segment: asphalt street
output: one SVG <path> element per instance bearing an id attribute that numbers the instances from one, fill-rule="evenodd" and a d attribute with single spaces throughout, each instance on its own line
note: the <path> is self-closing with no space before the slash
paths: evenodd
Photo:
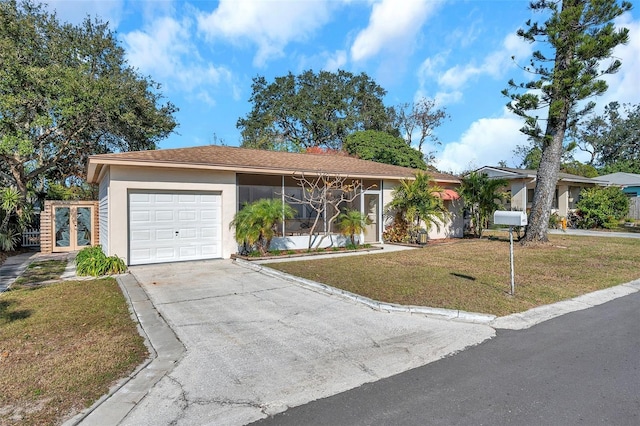
<path id="1" fill-rule="evenodd" d="M 439 361 L 326 398 L 309 403 L 257 422 L 261 425 L 575 425 L 640 425 L 640 292 L 595 307 L 571 313 L 524 330 L 498 330 L 496 338 Z"/>

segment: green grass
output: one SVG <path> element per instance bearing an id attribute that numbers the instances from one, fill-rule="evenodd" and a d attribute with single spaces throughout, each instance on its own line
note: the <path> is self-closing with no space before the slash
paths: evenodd
<path id="1" fill-rule="evenodd" d="M 476 240 L 457 240 L 451 243 L 431 244 L 422 249 L 379 254 L 270 264 L 269 267 L 323 283 L 384 302 L 454 309 L 493 314 L 499 316 L 522 311 L 630 281 L 640 277 L 640 239 L 592 237 L 575 237 L 563 235 L 550 235 L 550 244 L 524 247 L 515 242 L 516 296 L 510 296 L 509 242 L 506 232 L 495 232 L 500 238 Z"/>
<path id="2" fill-rule="evenodd" d="M 41 283 L 41 282 L 59 279 L 67 265 L 67 260 L 46 260 L 44 261 L 37 261 L 31 263 L 20 277 L 16 279 L 12 287 L 14 289 L 22 287 L 26 285 Z"/>
<path id="3" fill-rule="evenodd" d="M 104 394 L 115 381 L 127 375 L 147 357 L 147 350 L 130 315 L 128 307 L 116 281 L 112 278 L 88 281 L 69 281 L 46 286 L 7 292 L 0 297 L 0 425 L 17 424 L 58 424 L 87 407 Z"/>

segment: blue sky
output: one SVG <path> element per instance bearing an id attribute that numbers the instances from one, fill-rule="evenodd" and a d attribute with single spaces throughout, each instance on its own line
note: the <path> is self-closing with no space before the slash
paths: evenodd
<path id="1" fill-rule="evenodd" d="M 452 117 L 435 131 L 442 143 L 436 155 L 438 169 L 457 172 L 505 161 L 510 167 L 519 165 L 512 152 L 516 145 L 527 143 L 518 130 L 523 122 L 507 112 L 504 106 L 507 101 L 500 93 L 510 78 L 523 82 L 527 77 L 514 63 L 525 64 L 536 47 L 519 40 L 514 33 L 530 18 L 543 19 L 528 9 L 528 0 L 233 0 L 209 1 L 103 0 L 62 0 L 49 2 L 49 9 L 55 9 L 60 20 L 79 24 L 87 14 L 100 17 L 111 24 L 126 51 L 129 63 L 161 84 L 164 96 L 179 107 L 177 133 L 160 143 L 161 149 L 214 144 L 214 135 L 228 145 L 238 146 L 241 138 L 235 122 L 250 111 L 251 79 L 259 74 L 270 80 L 291 71 L 296 74 L 308 69 L 334 71 L 340 68 L 355 73 L 365 72 L 387 90 L 385 105 L 395 105 L 424 97 L 435 99 Z M 622 71 L 607 78 L 611 89 L 603 96 L 595 99 L 600 110 L 610 101 L 640 104 L 640 13 L 635 10 L 619 18 L 616 24 L 630 28 L 630 43 L 617 48 L 613 54 L 623 61 Z"/>

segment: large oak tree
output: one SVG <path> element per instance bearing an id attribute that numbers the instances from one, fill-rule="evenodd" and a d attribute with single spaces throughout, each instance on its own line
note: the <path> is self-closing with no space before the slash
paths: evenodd
<path id="1" fill-rule="evenodd" d="M 176 125 L 173 115 L 177 109 L 170 102 L 163 103 L 158 84 L 141 75 L 126 62 L 123 49 L 106 23 L 88 18 L 79 26 L 59 22 L 54 13 L 47 12 L 42 6 L 27 1 L 1 0 L 0 5 L 0 161 L 0 179 L 5 185 L 16 186 L 24 202 L 30 182 L 40 182 L 48 176 L 58 180 L 73 176 L 83 177 L 88 155 L 117 151 L 155 149 L 157 142 L 171 133 Z"/>
<path id="2" fill-rule="evenodd" d="M 335 72 L 322 71 L 318 73 L 308 70 L 299 75 L 291 74 L 275 78 L 274 82 L 269 82 L 262 76 L 254 77 L 250 101 L 254 106 L 246 117 L 237 120 L 237 127 L 242 133 L 242 146 L 246 147 L 273 150 L 301 151 L 311 147 L 320 147 L 332 149 L 341 149 L 345 137 L 354 132 L 364 130 L 388 130 L 391 121 L 382 99 L 387 92 L 367 75 L 363 73 L 356 75 L 343 70 Z"/>
<path id="3" fill-rule="evenodd" d="M 548 13 L 548 18 L 543 24 L 527 22 L 527 29 L 518 29 L 518 35 L 529 42 L 545 42 L 546 47 L 533 53 L 529 67 L 524 68 L 532 74 L 533 79 L 525 83 L 517 84 L 512 81 L 503 93 L 511 98 L 508 108 L 525 119 L 524 133 L 541 141 L 542 154 L 538 171 L 530 217 L 523 243 L 547 241 L 547 229 L 560 166 L 564 138 L 571 117 L 579 118 L 593 108 L 593 103 L 581 104 L 587 98 L 604 93 L 608 86 L 600 77 L 604 74 L 615 73 L 621 66 L 621 61 L 610 59 L 614 47 L 628 41 L 628 29 L 615 29 L 612 21 L 631 8 L 631 3 L 624 1 L 620 3 L 615 0 L 566 0 L 560 1 L 541 0 L 530 3 L 531 9 Z M 539 127 L 537 110 L 548 108 L 545 131 Z"/>

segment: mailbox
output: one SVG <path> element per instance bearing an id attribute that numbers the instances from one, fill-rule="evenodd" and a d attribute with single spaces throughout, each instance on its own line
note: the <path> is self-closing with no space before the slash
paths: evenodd
<path id="1" fill-rule="evenodd" d="M 527 216 L 525 212 L 519 211 L 495 211 L 494 216 L 494 224 L 500 225 L 517 226 L 527 226 Z"/>

